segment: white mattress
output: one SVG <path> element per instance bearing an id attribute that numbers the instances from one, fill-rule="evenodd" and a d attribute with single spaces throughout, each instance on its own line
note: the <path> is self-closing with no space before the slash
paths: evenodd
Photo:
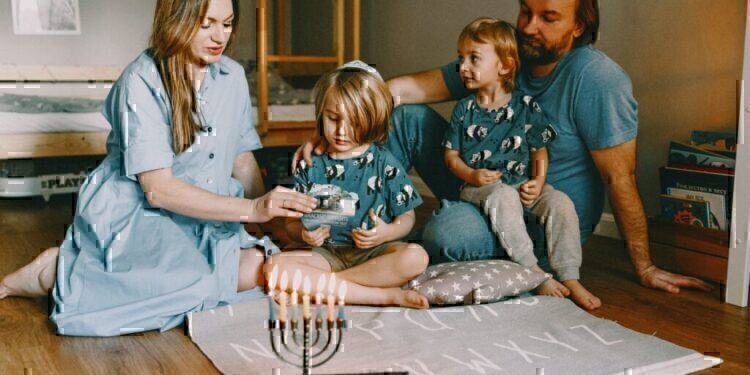
<path id="1" fill-rule="evenodd" d="M 110 130 L 110 125 L 100 112 L 80 113 L 28 113 L 0 112 L 0 134 L 38 133 L 59 132 L 94 132 Z M 38 83 L 32 84 L 10 83 L 2 83 L 0 87 L 0 93 L 23 95 L 54 97 L 73 97 L 104 100 L 113 84 L 97 83 L 93 84 L 83 83 Z"/>
<path id="2" fill-rule="evenodd" d="M 0 134 L 16 134 L 62 132 L 91 132 L 108 131 L 112 128 L 100 112 L 82 113 L 28 113 L 0 112 Z M 112 84 L 60 83 L 20 84 L 11 84 L 0 84 L 0 93 L 5 93 L 19 95 L 27 95 L 61 97 L 74 97 L 104 100 Z M 315 120 L 314 105 L 309 104 L 303 105 L 270 105 L 269 110 L 269 118 L 273 121 L 287 121 L 294 122 Z M 253 117 L 257 115 L 256 107 L 252 107 Z"/>

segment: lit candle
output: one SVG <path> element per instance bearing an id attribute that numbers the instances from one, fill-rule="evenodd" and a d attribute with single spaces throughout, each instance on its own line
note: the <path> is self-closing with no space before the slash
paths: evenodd
<path id="1" fill-rule="evenodd" d="M 322 302 L 322 298 L 324 293 L 326 279 L 324 274 L 321 274 L 318 281 L 317 286 L 315 298 L 315 304 L 317 304 L 319 309 Z"/>
<path id="2" fill-rule="evenodd" d="M 345 301 L 345 297 L 347 286 L 346 281 L 342 281 L 340 284 L 339 291 L 339 297 L 338 306 L 339 304 L 338 313 L 338 319 L 345 320 L 344 310 Z"/>
<path id="3" fill-rule="evenodd" d="M 304 278 L 303 291 L 303 319 L 306 321 L 310 319 L 310 294 L 311 284 L 310 280 L 307 276 Z"/>
<path id="4" fill-rule="evenodd" d="M 281 276 L 280 285 L 280 305 L 279 314 L 281 322 L 286 322 L 287 318 L 287 295 L 286 291 L 288 284 L 288 276 L 286 271 L 284 271 Z"/>
<path id="5" fill-rule="evenodd" d="M 327 319 L 330 323 L 334 320 L 335 300 L 334 291 L 335 293 L 335 273 L 332 273 L 329 280 L 328 291 L 329 293 L 327 297 Z"/>
<path id="6" fill-rule="evenodd" d="M 299 269 L 294 273 L 292 284 L 292 291 L 290 299 L 291 307 L 291 319 L 295 322 L 298 318 L 298 295 L 297 290 L 298 292 L 302 279 L 302 275 Z"/>
<path id="7" fill-rule="evenodd" d="M 270 274 L 268 278 L 268 296 L 267 296 L 269 308 L 269 319 L 275 322 L 276 318 L 276 310 L 274 306 L 275 304 L 273 298 L 273 293 L 277 279 L 278 275 L 278 266 L 274 266 L 274 267 Z"/>

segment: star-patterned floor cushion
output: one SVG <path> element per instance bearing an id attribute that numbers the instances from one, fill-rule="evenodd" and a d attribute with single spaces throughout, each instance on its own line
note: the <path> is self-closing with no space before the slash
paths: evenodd
<path id="1" fill-rule="evenodd" d="M 548 274 L 535 272 L 514 262 L 503 260 L 483 260 L 479 261 L 444 263 L 429 267 L 424 273 L 408 283 L 406 287 L 419 292 L 428 298 L 430 305 L 445 305 L 468 304 L 490 303 L 513 297 L 532 290 L 552 276 Z"/>

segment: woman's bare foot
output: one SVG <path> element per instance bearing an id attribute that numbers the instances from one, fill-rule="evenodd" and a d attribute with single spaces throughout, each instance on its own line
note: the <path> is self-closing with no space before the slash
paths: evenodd
<path id="1" fill-rule="evenodd" d="M 570 289 L 571 294 L 570 296 L 575 303 L 584 308 L 588 310 L 593 310 L 598 308 L 602 305 L 600 299 L 591 293 L 586 289 L 583 286 L 578 280 L 567 280 L 562 283 Z"/>
<path id="2" fill-rule="evenodd" d="M 564 298 L 570 295 L 570 290 L 565 286 L 556 280 L 551 278 L 542 283 L 538 288 L 537 286 L 536 292 L 538 295 L 542 295 L 555 297 Z"/>
<path id="3" fill-rule="evenodd" d="M 394 297 L 393 304 L 398 306 L 416 309 L 426 309 L 430 306 L 427 298 L 416 291 L 410 290 L 402 290 L 398 288 L 394 288 Z"/>
<path id="4" fill-rule="evenodd" d="M 59 248 L 55 247 L 46 250 L 31 262 L 25 266 L 4 278 L 0 282 L 0 299 L 11 296 L 28 297 L 38 297 L 47 295 L 47 294 L 54 284 L 56 272 L 57 257 L 59 253 Z"/>

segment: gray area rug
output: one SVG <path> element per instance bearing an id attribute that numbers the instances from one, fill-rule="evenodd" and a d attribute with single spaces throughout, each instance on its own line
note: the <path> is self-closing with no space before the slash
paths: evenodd
<path id="1" fill-rule="evenodd" d="M 411 374 L 526 374 L 541 375 L 566 374 L 683 374 L 711 367 L 721 361 L 649 335 L 644 335 L 623 327 L 611 321 L 597 318 L 587 313 L 568 300 L 549 297 L 530 297 L 491 304 L 440 308 L 423 311 L 393 308 L 346 307 L 346 317 L 353 326 L 344 333 L 341 351 L 329 362 L 322 367 L 314 369 L 312 373 L 354 373 L 407 371 Z M 234 305 L 188 315 L 188 326 L 191 338 L 221 372 L 231 374 L 297 374 L 300 370 L 278 360 L 272 352 L 267 328 L 268 310 L 267 300 L 253 300 Z"/>

